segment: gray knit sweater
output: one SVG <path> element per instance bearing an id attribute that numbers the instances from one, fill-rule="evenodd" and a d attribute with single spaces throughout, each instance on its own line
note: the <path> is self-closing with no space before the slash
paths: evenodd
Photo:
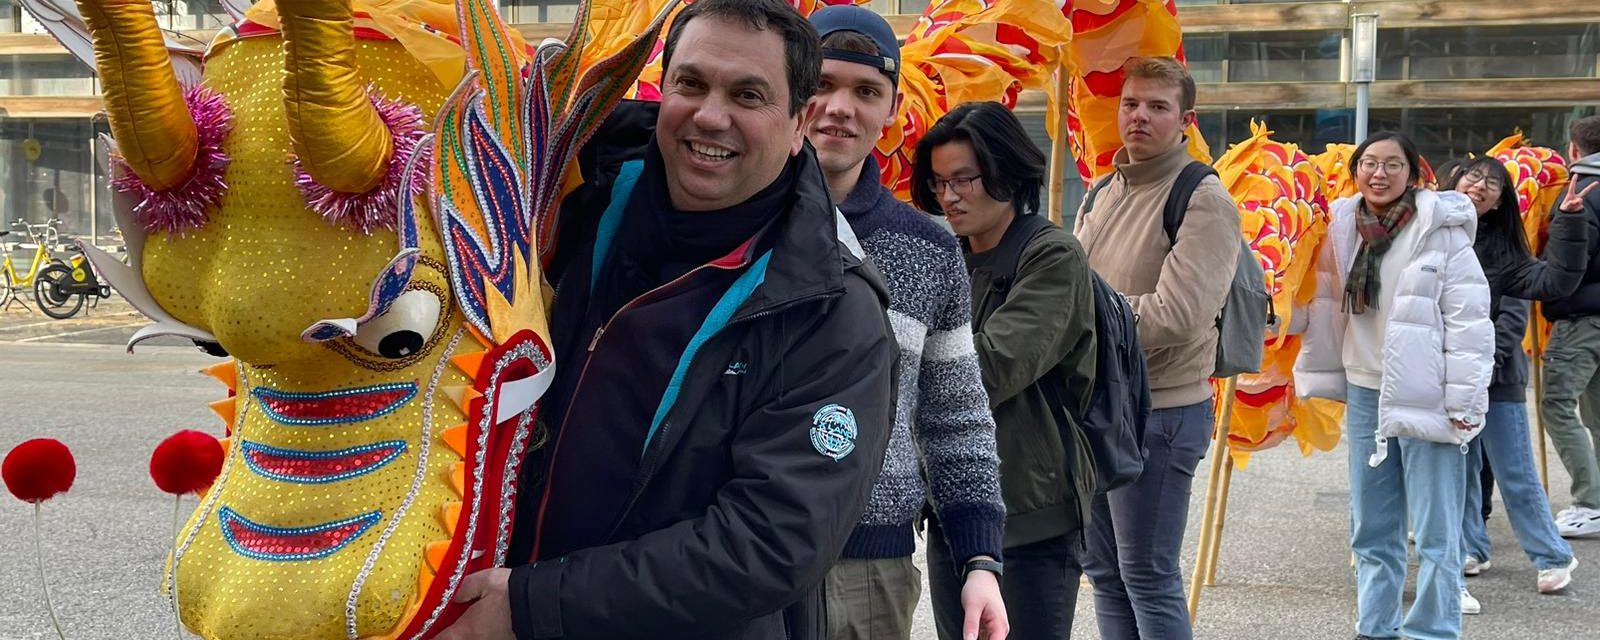
<path id="1" fill-rule="evenodd" d="M 916 550 L 913 524 L 926 502 L 931 502 L 956 562 L 983 554 L 1000 557 L 1005 511 L 1001 496 L 993 421 L 972 340 L 970 284 L 958 242 L 926 215 L 899 201 L 880 182 L 878 165 L 869 157 L 854 191 L 838 205 L 888 285 L 891 300 L 889 315 L 899 347 L 898 393 L 895 420 L 882 471 L 861 520 L 842 552 L 848 558 L 888 558 L 909 556 Z"/>

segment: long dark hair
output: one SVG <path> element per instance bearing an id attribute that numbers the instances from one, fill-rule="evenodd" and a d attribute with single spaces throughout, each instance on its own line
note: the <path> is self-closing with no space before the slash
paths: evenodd
<path id="1" fill-rule="evenodd" d="M 1038 211 L 1048 162 L 1046 156 L 1035 146 L 1014 114 L 998 102 L 972 102 L 958 106 L 935 123 L 917 144 L 912 172 L 912 200 L 917 207 L 930 214 L 943 215 L 938 196 L 928 185 L 933 176 L 931 154 L 933 149 L 948 143 L 960 141 L 970 143 L 982 174 L 981 184 L 987 194 L 996 201 L 1011 203 L 1017 215 L 1027 215 Z"/>
<path id="2" fill-rule="evenodd" d="M 1491 157 L 1483 157 L 1471 161 L 1462 166 L 1450 179 L 1444 188 L 1456 191 L 1468 173 L 1483 172 L 1489 181 L 1498 180 L 1502 186 L 1500 197 L 1492 209 L 1480 216 L 1476 244 L 1480 246 L 1498 248 L 1506 255 L 1516 257 L 1531 256 L 1522 224 L 1519 199 L 1508 171 L 1500 161 Z"/>

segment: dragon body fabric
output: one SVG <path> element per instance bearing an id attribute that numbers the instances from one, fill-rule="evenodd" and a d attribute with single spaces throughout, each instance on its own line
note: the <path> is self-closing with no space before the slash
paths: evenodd
<path id="1" fill-rule="evenodd" d="M 605 59 L 583 58 L 587 13 L 630 6 L 626 0 L 583 4 L 570 41 L 527 47 L 486 0 L 279 0 L 252 6 L 244 20 L 219 34 L 204 59 L 201 82 L 184 90 L 175 76 L 148 0 L 81 0 L 80 8 L 92 37 L 113 136 L 117 216 L 128 238 L 129 264 L 86 246 L 98 269 L 153 322 L 128 345 L 157 335 L 180 336 L 233 357 L 207 371 L 225 384 L 230 395 L 212 406 L 228 425 L 224 468 L 180 533 L 165 582 L 186 627 L 206 638 L 426 638 L 460 614 L 449 602 L 464 575 L 505 562 L 519 467 L 527 451 L 539 445 L 534 406 L 554 370 L 546 336 L 540 253 L 550 244 L 554 211 L 575 152 L 638 74 L 662 21 L 650 21 Z"/>

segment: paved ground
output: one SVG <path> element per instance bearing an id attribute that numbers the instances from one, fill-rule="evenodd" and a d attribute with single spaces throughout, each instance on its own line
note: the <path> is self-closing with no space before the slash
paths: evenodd
<path id="1" fill-rule="evenodd" d="M 179 428 L 221 429 L 204 404 L 221 396 L 221 387 L 195 370 L 214 360 L 190 348 L 150 347 L 128 357 L 118 345 L 137 327 L 136 318 L 109 301 L 87 319 L 51 322 L 38 313 L 0 312 L 0 451 L 44 433 L 68 442 L 77 455 L 80 476 L 72 491 L 45 506 L 45 556 L 55 599 L 69 638 L 153 638 L 171 635 L 157 587 L 171 524 L 173 500 L 157 491 L 145 475 L 148 455 L 160 438 Z M 1257 456 L 1247 470 L 1236 473 L 1218 584 L 1207 591 L 1196 637 L 1208 639 L 1265 639 L 1344 640 L 1352 636 L 1355 597 L 1347 544 L 1347 488 L 1342 450 L 1303 459 L 1287 448 Z M 1517 549 L 1503 517 L 1496 515 L 1489 526 L 1497 551 L 1494 570 L 1468 583 L 1484 604 L 1485 614 L 1466 619 L 1466 638 L 1597 638 L 1600 631 L 1588 624 L 1600 610 L 1600 540 L 1576 541 L 1575 548 L 1584 565 L 1565 595 L 1541 596 L 1534 591 L 1535 572 Z M 0 640 L 54 637 L 38 600 L 31 547 L 31 508 L 5 497 L 0 500 Z M 1096 638 L 1088 589 L 1079 600 L 1076 638 Z M 1552 476 L 1559 506 L 1567 503 L 1566 480 L 1557 463 Z M 925 600 L 916 638 L 934 637 Z M 1205 478 L 1203 467 L 1192 502 L 1197 515 Z M 1193 517 L 1186 557 L 1192 559 L 1197 517 Z"/>

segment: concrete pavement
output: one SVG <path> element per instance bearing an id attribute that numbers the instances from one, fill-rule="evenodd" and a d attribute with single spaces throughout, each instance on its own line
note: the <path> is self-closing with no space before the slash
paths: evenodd
<path id="1" fill-rule="evenodd" d="M 160 439 L 180 428 L 196 428 L 219 434 L 222 426 L 205 405 L 225 394 L 220 385 L 196 371 L 215 360 L 189 347 L 144 347 L 129 357 L 119 345 L 139 324 L 133 315 L 100 326 L 24 325 L 45 320 L 41 314 L 0 313 L 0 452 L 30 437 L 46 435 L 66 441 L 78 457 L 78 480 L 71 492 L 44 505 L 45 559 L 58 609 L 69 638 L 170 638 L 171 620 L 157 591 L 171 528 L 173 499 L 157 491 L 146 474 L 149 453 Z M 1353 636 L 1354 592 L 1347 542 L 1347 487 L 1343 450 L 1302 458 L 1291 446 L 1259 454 L 1235 476 L 1217 586 L 1207 590 L 1195 637 L 1220 640 L 1277 638 L 1343 640 Z M 1467 583 L 1483 604 L 1484 614 L 1466 618 L 1466 638 L 1600 638 L 1593 621 L 1600 613 L 1600 539 L 1573 541 L 1582 564 L 1566 594 L 1542 597 L 1534 591 L 1535 572 L 1515 544 L 1498 503 L 1489 527 L 1495 546 L 1494 569 Z M 0 497 L 0 640 L 55 637 L 40 604 L 31 546 L 31 506 Z M 1077 638 L 1095 638 L 1091 593 L 1086 587 L 1078 600 Z M 1193 495 L 1185 575 L 1192 560 L 1206 468 L 1204 464 Z M 1552 481 L 1558 507 L 1567 504 L 1567 480 L 1552 452 Z M 915 638 L 935 637 L 925 596 Z"/>

